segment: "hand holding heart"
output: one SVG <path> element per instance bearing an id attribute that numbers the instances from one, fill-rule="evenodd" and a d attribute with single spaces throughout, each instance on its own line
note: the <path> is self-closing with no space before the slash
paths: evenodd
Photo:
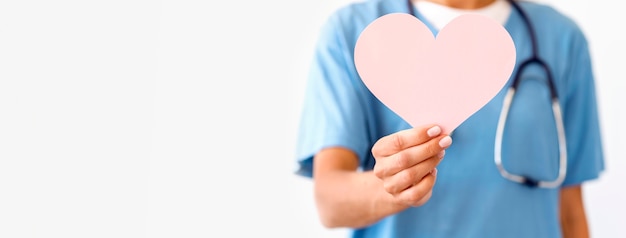
<path id="1" fill-rule="evenodd" d="M 441 161 L 445 153 L 445 149 L 451 145 L 452 141 L 449 136 L 441 134 L 442 130 L 439 126 L 429 126 L 417 127 L 398 132 L 381 138 L 374 145 L 372 149 L 372 153 L 376 161 L 374 168 L 374 175 L 382 180 L 384 190 L 393 196 L 393 203 L 408 206 L 421 206 L 430 199 L 435 182 L 437 173 L 436 167 Z"/>
<path id="2" fill-rule="evenodd" d="M 409 14 L 394 13 L 382 16 L 371 23 L 363 30 L 355 46 L 355 66 L 363 82 L 378 99 L 414 127 L 427 124 L 436 123 L 442 127 L 444 133 L 449 133 L 492 99 L 504 87 L 514 68 L 516 55 L 514 43 L 505 28 L 492 19 L 476 14 L 467 14 L 457 17 L 440 30 L 436 38 L 423 22 Z"/>

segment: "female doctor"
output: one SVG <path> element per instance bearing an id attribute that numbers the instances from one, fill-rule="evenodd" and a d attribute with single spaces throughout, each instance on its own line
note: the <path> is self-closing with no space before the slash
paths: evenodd
<path id="1" fill-rule="evenodd" d="M 344 6 L 333 14 L 322 29 L 311 66 L 301 118 L 297 149 L 298 174 L 312 178 L 319 217 L 324 226 L 352 228 L 351 237 L 534 237 L 589 237 L 581 184 L 598 177 L 604 166 L 593 74 L 586 38 L 574 21 L 547 5 L 524 1 L 491 0 L 369 0 Z M 505 89 L 457 128 L 451 135 L 443 134 L 437 125 L 410 126 L 374 97 L 361 81 L 354 65 L 353 50 L 360 33 L 371 22 L 385 13 L 408 12 L 426 23 L 434 34 L 456 16 L 465 13 L 479 13 L 499 21 L 512 36 L 517 52 L 516 67 Z M 441 94 L 442 98 L 456 96 Z"/>

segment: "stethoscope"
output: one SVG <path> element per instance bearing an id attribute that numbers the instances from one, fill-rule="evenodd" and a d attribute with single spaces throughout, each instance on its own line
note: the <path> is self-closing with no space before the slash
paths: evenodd
<path id="1" fill-rule="evenodd" d="M 535 32 L 528 17 L 518 4 L 513 0 L 507 0 L 520 15 L 527 29 L 531 43 L 532 55 L 526 60 L 521 63 L 506 93 L 497 126 L 494 150 L 494 160 L 497 168 L 502 176 L 507 179 L 530 187 L 553 188 L 559 187 L 563 183 L 567 170 L 567 160 L 566 141 L 560 104 L 558 98 L 557 92 L 555 88 L 551 72 L 547 64 L 538 56 L 537 43 Z M 526 176 L 511 173 L 506 170 L 502 163 L 502 146 L 503 134 L 510 107 L 518 86 L 521 80 L 522 72 L 529 66 L 534 64 L 541 67 L 547 76 L 551 96 L 552 108 L 555 119 L 555 122 L 558 135 L 559 151 L 559 169 L 557 178 L 550 181 L 537 180 Z M 407 0 L 408 8 L 410 14 L 416 17 L 411 0 Z"/>

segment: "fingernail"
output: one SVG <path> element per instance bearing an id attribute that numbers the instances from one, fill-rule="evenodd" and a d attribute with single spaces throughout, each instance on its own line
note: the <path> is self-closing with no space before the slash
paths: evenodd
<path id="1" fill-rule="evenodd" d="M 433 176 L 436 176 L 438 171 L 437 172 L 437 168 L 434 168 L 431 173 Z"/>
<path id="2" fill-rule="evenodd" d="M 451 137 L 450 136 L 446 136 L 442 138 L 439 142 L 440 147 L 445 148 L 446 148 L 451 145 L 452 141 Z"/>
<path id="3" fill-rule="evenodd" d="M 438 158 L 443 159 L 443 158 L 445 154 L 445 150 L 443 150 L 437 154 Z"/>
<path id="4" fill-rule="evenodd" d="M 435 126 L 431 128 L 427 131 L 427 133 L 429 137 L 433 137 L 439 135 L 441 132 L 441 128 L 439 126 Z"/>

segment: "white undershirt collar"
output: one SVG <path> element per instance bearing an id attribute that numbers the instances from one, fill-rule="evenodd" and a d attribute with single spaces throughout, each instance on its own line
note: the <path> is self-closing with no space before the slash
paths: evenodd
<path id="1" fill-rule="evenodd" d="M 470 13 L 477 13 L 491 18 L 504 25 L 506 22 L 511 12 L 511 6 L 509 2 L 505 0 L 496 0 L 491 4 L 482 8 L 469 10 L 453 8 L 443 5 L 425 0 L 411 0 L 422 16 L 423 16 L 438 30 L 442 29 L 446 24 L 455 18 L 463 14 Z"/>

